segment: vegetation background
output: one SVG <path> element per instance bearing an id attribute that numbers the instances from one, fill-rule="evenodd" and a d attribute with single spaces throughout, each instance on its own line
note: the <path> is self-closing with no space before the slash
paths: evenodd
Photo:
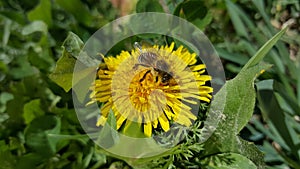
<path id="1" fill-rule="evenodd" d="M 264 160 L 268 168 L 300 168 L 300 54 L 299 50 L 300 42 L 300 2 L 296 0 L 239 0 L 214 0 L 210 1 L 194 0 L 144 0 L 140 1 L 116 0 L 0 0 L 0 90 L 0 169 L 55 168 L 130 168 L 126 163 L 114 158 L 99 153 L 93 142 L 84 136 L 84 132 L 79 123 L 73 107 L 71 92 L 66 92 L 49 78 L 49 74 L 54 70 L 56 62 L 62 53 L 62 45 L 69 32 L 75 32 L 84 42 L 102 26 L 121 16 L 137 12 L 163 12 L 175 14 L 188 20 L 204 31 L 214 45 L 222 60 L 227 78 L 231 79 L 238 73 L 251 56 L 287 22 L 291 23 L 290 28 L 265 59 L 265 62 L 273 64 L 273 68 L 264 73 L 256 82 L 257 99 L 256 106 L 249 124 L 241 131 L 240 136 L 245 139 L 255 143 L 265 155 Z M 123 49 L 121 44 L 119 50 Z"/>

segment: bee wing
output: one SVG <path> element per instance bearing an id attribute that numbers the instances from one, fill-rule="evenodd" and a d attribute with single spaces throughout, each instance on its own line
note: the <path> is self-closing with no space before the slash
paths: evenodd
<path id="1" fill-rule="evenodd" d="M 154 66 L 157 60 L 157 55 L 155 53 L 151 52 L 143 52 L 143 54 L 142 52 L 138 58 L 138 61 L 143 64 L 149 65 L 150 66 Z"/>
<path id="2" fill-rule="evenodd" d="M 156 63 L 156 68 L 162 71 L 163 71 L 167 72 L 169 69 L 169 65 L 163 60 L 158 60 Z"/>

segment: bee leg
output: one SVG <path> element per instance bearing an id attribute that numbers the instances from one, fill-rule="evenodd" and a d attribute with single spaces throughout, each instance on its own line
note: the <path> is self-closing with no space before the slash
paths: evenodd
<path id="1" fill-rule="evenodd" d="M 145 81 L 145 79 L 147 75 L 147 74 L 151 72 L 151 70 L 148 70 L 139 81 L 140 82 L 142 82 L 144 79 Z"/>
<path id="2" fill-rule="evenodd" d="M 152 73 L 154 77 L 155 75 L 155 83 L 158 83 L 160 79 L 159 76 L 160 72 L 159 74 L 159 69 L 153 68 L 152 69 Z"/>

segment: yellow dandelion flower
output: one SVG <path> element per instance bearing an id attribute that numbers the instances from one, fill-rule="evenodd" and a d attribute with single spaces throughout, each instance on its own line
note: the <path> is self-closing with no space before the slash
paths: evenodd
<path id="1" fill-rule="evenodd" d="M 97 74 L 97 78 L 91 88 L 92 92 L 90 96 L 92 100 L 90 103 L 97 102 L 102 102 L 101 115 L 97 122 L 97 126 L 104 125 L 107 119 L 110 110 L 112 110 L 115 116 L 118 130 L 129 125 L 133 120 L 141 125 L 145 136 L 151 137 L 154 130 L 159 128 L 165 132 L 169 131 L 171 123 L 177 123 L 184 126 L 190 126 L 197 117 L 192 112 L 192 105 L 198 105 L 201 101 L 210 102 L 212 95 L 213 88 L 205 85 L 211 80 L 211 76 L 205 74 L 205 64 L 198 64 L 197 58 L 195 53 L 191 53 L 185 48 L 181 46 L 175 50 L 173 42 L 170 46 L 161 46 L 141 47 L 131 51 L 123 51 L 115 57 L 105 57 L 104 62 L 99 67 Z"/>

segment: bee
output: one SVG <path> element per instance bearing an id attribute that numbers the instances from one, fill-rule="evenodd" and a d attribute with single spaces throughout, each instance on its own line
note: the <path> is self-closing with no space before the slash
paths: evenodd
<path id="1" fill-rule="evenodd" d="M 155 80 L 157 83 L 160 79 L 163 85 L 168 85 L 170 80 L 172 79 L 173 74 L 169 71 L 170 67 L 164 60 L 160 59 L 157 53 L 150 51 L 142 51 L 142 49 L 140 45 L 139 45 L 136 41 L 134 45 L 139 51 L 140 49 L 141 54 L 138 57 L 138 63 L 134 65 L 133 69 L 137 69 L 138 66 L 142 66 L 151 68 L 150 70 L 146 71 L 142 78 L 140 79 L 140 83 L 141 82 L 146 78 L 147 74 L 153 72 L 151 73 L 156 74 L 156 78 Z"/>

